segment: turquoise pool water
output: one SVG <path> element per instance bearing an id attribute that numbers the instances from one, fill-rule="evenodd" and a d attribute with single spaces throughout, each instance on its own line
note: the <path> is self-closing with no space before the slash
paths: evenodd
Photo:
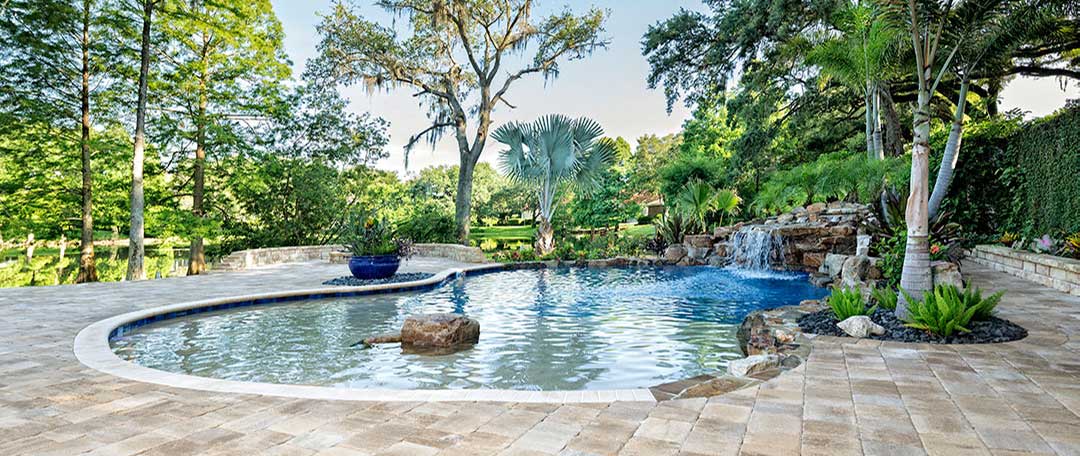
<path id="1" fill-rule="evenodd" d="M 613 389 L 647 387 L 700 374 L 722 371 L 729 360 L 741 357 L 735 337 L 735 330 L 747 313 L 754 310 L 791 304 L 827 295 L 826 289 L 813 287 L 802 274 L 748 272 L 712 267 L 543 269 L 494 272 L 455 280 L 431 291 L 294 302 L 195 315 L 143 326 L 112 341 L 114 350 L 122 359 L 165 371 L 232 380 L 363 388 L 425 389 L 491 388 L 537 390 Z M 462 312 L 481 323 L 481 342 L 467 351 L 441 356 L 406 354 L 396 344 L 365 348 L 352 346 L 364 337 L 397 330 L 408 315 L 433 312 Z"/>

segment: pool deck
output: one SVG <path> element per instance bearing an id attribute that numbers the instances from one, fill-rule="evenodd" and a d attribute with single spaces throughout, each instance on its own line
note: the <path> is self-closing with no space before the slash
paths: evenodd
<path id="1" fill-rule="evenodd" d="M 547 455 L 878 454 L 1080 454 L 1080 298 L 975 265 L 964 265 L 965 276 L 984 289 L 1008 289 L 1000 308 L 1002 315 L 1028 328 L 1030 337 L 1007 345 L 939 346 L 817 338 L 808 363 L 762 384 L 709 399 L 591 404 L 471 402 L 368 402 L 304 399 L 201 391 L 130 381 L 82 366 L 71 351 L 76 333 L 92 323 L 122 313 L 193 300 L 312 287 L 343 273 L 343 266 L 310 263 L 278 266 L 240 272 L 132 283 L 109 283 L 0 290 L 0 455 L 142 454 L 454 455 Z M 432 272 L 463 265 L 442 260 L 419 258 L 408 263 L 404 270 Z"/>

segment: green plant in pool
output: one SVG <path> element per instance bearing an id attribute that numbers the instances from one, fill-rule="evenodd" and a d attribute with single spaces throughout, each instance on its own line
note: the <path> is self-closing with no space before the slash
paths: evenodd
<path id="1" fill-rule="evenodd" d="M 873 288 L 871 291 L 871 297 L 875 304 L 876 305 L 886 310 L 895 311 L 898 299 L 898 293 L 893 289 L 889 287 L 883 287 L 879 288 Z"/>
<path id="2" fill-rule="evenodd" d="M 869 316 L 876 310 L 877 306 L 867 308 L 865 301 L 859 288 L 845 288 L 832 291 L 832 295 L 827 298 L 827 303 L 832 310 L 837 320 L 842 321 L 853 316 Z"/>

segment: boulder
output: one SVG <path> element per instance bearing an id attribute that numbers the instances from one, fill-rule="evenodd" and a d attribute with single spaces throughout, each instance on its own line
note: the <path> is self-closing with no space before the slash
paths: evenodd
<path id="1" fill-rule="evenodd" d="M 931 265 L 932 282 L 935 287 L 939 285 L 946 284 L 952 285 L 958 288 L 963 288 L 963 283 L 961 274 L 957 265 L 953 263 L 945 261 L 933 261 Z"/>
<path id="2" fill-rule="evenodd" d="M 848 288 L 860 287 L 866 280 L 869 274 L 870 266 L 870 261 L 869 257 L 863 256 L 850 256 L 844 262 L 841 274 L 841 285 Z"/>
<path id="3" fill-rule="evenodd" d="M 728 261 L 727 257 L 714 254 L 707 258 L 706 263 L 711 266 L 718 267 L 723 267 L 727 265 Z"/>
<path id="4" fill-rule="evenodd" d="M 819 269 L 819 272 L 826 274 L 835 279 L 835 278 L 839 277 L 843 269 L 844 262 L 850 257 L 847 255 L 828 253 Z"/>
<path id="5" fill-rule="evenodd" d="M 730 238 L 731 235 L 737 231 L 737 228 L 734 226 L 724 226 L 715 228 L 713 235 L 715 241 L 725 241 Z"/>
<path id="6" fill-rule="evenodd" d="M 480 327 L 478 322 L 462 315 L 450 313 L 440 313 L 436 314 L 425 314 L 408 317 L 403 324 L 401 332 L 401 342 L 403 346 L 426 347 L 451 347 L 469 344 L 474 344 L 479 341 Z"/>
<path id="7" fill-rule="evenodd" d="M 875 323 L 867 316 L 852 316 L 836 324 L 839 328 L 851 337 L 860 338 L 864 338 L 870 335 L 884 335 L 885 328 Z"/>
<path id="8" fill-rule="evenodd" d="M 706 249 L 710 248 L 712 245 L 712 235 L 702 234 L 700 235 L 686 235 L 683 239 L 683 246 Z"/>
<path id="9" fill-rule="evenodd" d="M 826 274 L 813 274 L 810 279 L 811 284 L 818 287 L 825 287 L 834 282 L 834 278 Z"/>
<path id="10" fill-rule="evenodd" d="M 802 257 L 802 265 L 811 268 L 819 268 L 823 263 L 826 255 L 824 253 L 816 252 L 807 252 Z"/>
<path id="11" fill-rule="evenodd" d="M 662 257 L 663 261 L 674 264 L 686 257 L 688 252 L 686 248 L 680 244 L 674 244 L 667 247 L 664 252 Z"/>
<path id="12" fill-rule="evenodd" d="M 728 373 L 733 376 L 738 377 L 745 377 L 753 375 L 779 367 L 779 357 L 774 354 L 760 354 L 750 356 L 745 358 L 731 361 L 728 364 Z"/>
<path id="13" fill-rule="evenodd" d="M 806 207 L 807 212 L 810 214 L 819 214 L 824 211 L 828 206 L 824 203 L 815 203 Z"/>

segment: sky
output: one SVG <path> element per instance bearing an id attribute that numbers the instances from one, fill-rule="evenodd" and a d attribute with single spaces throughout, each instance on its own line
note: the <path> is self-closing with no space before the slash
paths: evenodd
<path id="1" fill-rule="evenodd" d="M 648 134 L 664 135 L 678 132 L 689 111 L 679 103 L 668 114 L 662 89 L 649 90 L 646 81 L 650 66 L 641 54 L 640 41 L 648 26 L 669 17 L 681 8 L 703 11 L 708 10 L 699 0 L 595 0 L 583 1 L 539 2 L 539 13 L 568 5 L 578 14 L 593 5 L 611 11 L 606 30 L 611 42 L 607 50 L 601 50 L 583 60 L 560 63 L 560 77 L 546 82 L 539 74 L 515 82 L 506 98 L 516 109 L 500 106 L 493 115 L 494 127 L 510 121 L 529 121 L 548 113 L 561 113 L 574 117 L 587 116 L 599 122 L 609 137 L 621 136 L 635 146 L 638 137 Z M 403 147 L 410 137 L 429 126 L 425 109 L 411 96 L 413 91 L 406 88 L 370 94 L 359 87 L 344 87 L 341 92 L 350 99 L 350 109 L 359 112 L 369 112 L 390 122 L 388 151 L 391 155 L 377 164 L 379 168 L 410 174 L 430 165 L 456 164 L 458 159 L 456 144 L 450 134 L 433 147 L 421 143 L 410 153 L 407 171 Z M 285 31 L 285 47 L 294 66 L 294 75 L 300 76 L 305 61 L 314 54 L 318 39 L 315 29 L 322 15 L 330 10 L 332 0 L 271 0 Z M 1068 98 L 1080 98 L 1080 89 L 1074 83 L 1063 89 L 1054 78 L 1017 78 L 1004 88 L 1001 104 L 1003 110 L 1018 108 L 1028 113 L 1027 117 L 1044 116 L 1063 106 Z M 364 0 L 359 0 L 362 15 L 389 25 L 395 18 Z M 494 162 L 497 157 L 498 144 L 491 140 L 480 161 Z"/>

